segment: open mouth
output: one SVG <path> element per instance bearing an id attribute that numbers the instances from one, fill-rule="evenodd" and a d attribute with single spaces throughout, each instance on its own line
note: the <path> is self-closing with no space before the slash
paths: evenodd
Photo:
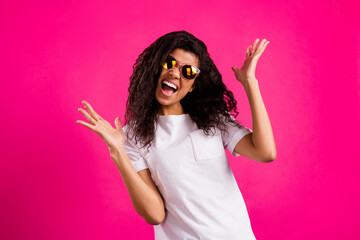
<path id="1" fill-rule="evenodd" d="M 166 80 L 163 80 L 161 84 L 161 89 L 163 94 L 168 97 L 172 96 L 178 89 L 178 87 L 174 84 Z"/>

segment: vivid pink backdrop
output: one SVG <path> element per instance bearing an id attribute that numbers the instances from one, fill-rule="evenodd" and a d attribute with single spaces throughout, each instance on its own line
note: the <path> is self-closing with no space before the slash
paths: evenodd
<path id="1" fill-rule="evenodd" d="M 147 224 L 134 210 L 125 186 L 104 142 L 94 132 L 75 122 L 79 119 L 86 120 L 76 108 L 83 107 L 81 101 L 86 100 L 106 119 L 114 125 L 115 117 L 120 116 L 123 123 L 129 80 L 134 62 L 143 49 L 165 33 L 177 30 L 187 30 L 205 42 L 226 83 L 238 100 L 239 119 L 252 129 L 251 112 L 245 92 L 232 73 L 231 66 L 242 66 L 246 49 L 257 38 L 267 38 L 270 43 L 259 61 L 256 74 L 274 132 L 278 155 L 275 161 L 268 164 L 260 163 L 241 157 L 229 157 L 229 161 L 245 199 L 255 235 L 259 239 L 359 239 L 359 129 L 360 115 L 359 46 L 360 36 L 357 6 L 340 0 L 284 1 L 147 1 L 142 2 L 122 1 L 0 1 L 0 109 L 1 113 L 0 172 L 0 239 L 153 239 L 153 226 Z"/>

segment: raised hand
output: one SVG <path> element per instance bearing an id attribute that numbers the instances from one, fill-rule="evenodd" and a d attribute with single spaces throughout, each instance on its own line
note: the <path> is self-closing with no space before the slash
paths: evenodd
<path id="1" fill-rule="evenodd" d="M 97 113 L 94 110 L 88 102 L 82 101 L 85 107 L 90 113 L 81 108 L 78 109 L 86 118 L 89 122 L 89 123 L 79 120 L 76 121 L 76 123 L 79 123 L 98 134 L 106 143 L 110 151 L 123 147 L 125 140 L 124 134 L 121 125 L 120 119 L 118 116 L 115 120 L 115 124 L 116 128 L 114 129 L 110 123 L 104 119 Z"/>
<path id="2" fill-rule="evenodd" d="M 242 83 L 245 88 L 248 85 L 249 81 L 255 80 L 256 79 L 255 75 L 256 65 L 258 61 L 258 60 L 266 48 L 266 47 L 270 42 L 265 40 L 264 38 L 258 46 L 259 40 L 260 39 L 256 39 L 251 50 L 251 45 L 247 48 L 246 57 L 246 58 L 243 65 L 240 70 L 235 66 L 232 67 L 233 70 L 235 74 L 236 79 Z"/>

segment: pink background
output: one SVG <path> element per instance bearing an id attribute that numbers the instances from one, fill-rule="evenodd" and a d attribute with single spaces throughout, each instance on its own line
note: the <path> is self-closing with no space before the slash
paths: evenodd
<path id="1" fill-rule="evenodd" d="M 177 30 L 187 30 L 205 42 L 226 83 L 238 100 L 239 120 L 252 127 L 250 107 L 242 86 L 234 77 L 231 66 L 241 67 L 245 57 L 246 48 L 257 38 L 267 38 L 270 43 L 259 61 L 256 74 L 274 132 L 278 155 L 274 162 L 266 164 L 239 157 L 229 157 L 229 161 L 245 199 L 256 239 L 359 239 L 359 130 L 360 115 L 359 46 L 360 36 L 357 6 L 339 0 L 327 1 L 191 1 L 105 2 L 64 0 L 60 1 L 0 1 L 0 102 L 1 106 L 0 181 L 1 190 L 0 203 L 0 239 L 153 239 L 153 226 L 149 225 L 135 212 L 124 184 L 104 142 L 94 132 L 75 122 L 86 118 L 76 109 L 82 107 L 81 100 L 87 100 L 101 116 L 114 125 L 115 116 L 124 119 L 128 82 L 136 58 L 145 48 L 163 34 Z"/>

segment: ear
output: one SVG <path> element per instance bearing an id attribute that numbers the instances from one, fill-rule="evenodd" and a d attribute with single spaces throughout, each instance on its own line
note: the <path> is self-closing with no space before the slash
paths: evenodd
<path id="1" fill-rule="evenodd" d="M 191 92 L 195 89 L 195 82 L 194 82 L 190 90 L 188 91 Z"/>

